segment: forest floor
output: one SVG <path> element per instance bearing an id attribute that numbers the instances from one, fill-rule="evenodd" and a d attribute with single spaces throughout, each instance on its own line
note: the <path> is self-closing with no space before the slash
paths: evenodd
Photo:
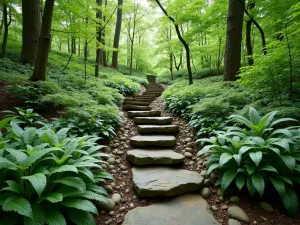
<path id="1" fill-rule="evenodd" d="M 154 198 L 142 198 L 138 197 L 133 187 L 131 168 L 134 166 L 126 160 L 126 151 L 133 149 L 130 144 L 130 138 L 138 134 L 137 127 L 130 118 L 128 118 L 127 113 L 123 111 L 123 124 L 120 128 L 115 138 L 110 142 L 109 146 L 112 151 L 112 157 L 115 158 L 115 163 L 108 166 L 108 168 L 115 178 L 113 182 L 104 184 L 106 188 L 111 194 L 116 193 L 122 196 L 121 202 L 116 205 L 113 211 L 109 212 L 101 211 L 96 218 L 97 225 L 116 225 L 122 223 L 127 212 L 137 207 L 143 207 L 151 205 L 155 203 L 168 202 L 173 198 L 158 197 Z M 245 211 L 250 220 L 250 224 L 267 225 L 300 225 L 300 216 L 299 212 L 293 219 L 283 214 L 283 207 L 277 203 L 280 203 L 280 199 L 274 199 L 273 194 L 265 197 L 275 208 L 275 212 L 269 212 L 261 209 L 259 205 L 261 201 L 259 197 L 255 197 L 251 198 L 247 193 L 239 193 L 233 190 L 220 197 L 218 190 L 212 182 L 209 186 L 211 193 L 206 199 L 215 218 L 221 225 L 227 225 L 230 217 L 227 211 L 228 207 L 236 205 Z M 179 126 L 179 131 L 176 137 L 177 142 L 173 150 L 178 153 L 184 154 L 184 150 L 187 146 L 186 139 L 191 138 L 193 145 L 193 158 L 189 159 L 185 158 L 184 163 L 176 167 L 204 174 L 206 163 L 199 163 L 199 161 L 205 162 L 205 157 L 197 158 L 196 155 L 200 148 L 200 146 L 195 145 L 196 137 L 191 127 L 180 117 L 169 112 L 164 109 L 162 97 L 157 97 L 151 104 L 152 110 L 158 110 L 162 112 L 162 116 L 169 116 L 173 117 L 173 124 Z M 239 196 L 238 202 L 231 202 L 230 199 L 233 196 Z M 200 190 L 193 193 L 200 195 Z"/>

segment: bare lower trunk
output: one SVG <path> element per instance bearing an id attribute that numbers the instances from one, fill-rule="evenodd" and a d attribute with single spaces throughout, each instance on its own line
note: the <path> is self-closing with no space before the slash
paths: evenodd
<path id="1" fill-rule="evenodd" d="M 224 81 L 233 81 L 237 79 L 237 75 L 239 71 L 241 62 L 241 52 L 242 30 L 243 26 L 244 10 L 245 0 L 241 0 L 241 2 L 234 0 L 229 0 L 228 15 L 227 22 L 226 45 L 224 64 Z"/>
<path id="2" fill-rule="evenodd" d="M 3 4 L 3 18 L 4 28 L 4 32 L 2 44 L 2 57 L 7 57 L 7 52 L 6 47 L 7 49 L 8 33 L 9 24 L 8 17 L 8 12 L 7 5 L 5 4 Z"/>
<path id="3" fill-rule="evenodd" d="M 122 10 L 123 0 L 118 0 L 117 20 L 116 23 L 114 39 L 113 47 L 115 50 L 113 51 L 112 60 L 112 66 L 113 68 L 117 68 L 118 67 L 118 63 L 119 43 L 121 29 L 122 23 Z"/>
<path id="4" fill-rule="evenodd" d="M 253 55 L 253 50 L 251 40 L 251 34 L 252 20 L 248 20 L 250 21 L 247 21 L 246 28 L 246 44 L 248 60 L 248 65 L 251 66 L 254 64 Z"/>
<path id="5" fill-rule="evenodd" d="M 30 65 L 34 65 L 36 58 L 38 49 L 38 45 L 40 33 L 41 25 L 41 15 L 40 10 L 41 6 L 40 4 L 40 0 L 22 0 L 22 15 L 23 19 L 22 25 L 23 23 L 22 34 L 22 48 L 20 60 L 21 63 L 25 64 L 29 63 Z"/>
<path id="6" fill-rule="evenodd" d="M 46 70 L 48 62 L 48 56 L 50 48 L 51 40 L 51 32 L 52 20 L 54 8 L 54 4 L 55 0 L 46 0 L 42 23 L 41 32 L 39 43 L 37 59 L 35 63 L 35 67 L 32 75 L 30 78 L 31 81 L 46 80 Z"/>

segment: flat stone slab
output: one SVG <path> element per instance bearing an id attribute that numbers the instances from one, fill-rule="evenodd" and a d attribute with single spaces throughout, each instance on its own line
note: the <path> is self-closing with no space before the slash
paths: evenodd
<path id="1" fill-rule="evenodd" d="M 191 194 L 181 196 L 177 197 L 168 202 L 159 203 L 155 204 L 145 207 L 138 207 L 128 212 L 125 216 L 124 221 L 121 225 L 220 225 L 214 218 L 212 214 L 209 209 L 209 206 L 205 200 L 199 195 Z"/>
<path id="2" fill-rule="evenodd" d="M 144 124 L 161 125 L 165 125 L 172 124 L 173 120 L 173 118 L 171 117 L 135 117 L 133 120 L 135 124 Z"/>
<path id="3" fill-rule="evenodd" d="M 139 133 L 143 134 L 146 133 L 175 133 L 179 131 L 179 126 L 175 125 L 139 125 L 138 128 Z"/>
<path id="4" fill-rule="evenodd" d="M 131 162 L 136 165 L 166 165 L 182 163 L 184 159 L 184 155 L 180 154 L 177 153 L 172 150 L 151 150 L 133 149 L 135 150 L 128 151 L 127 154 L 127 159 Z"/>
<path id="5" fill-rule="evenodd" d="M 161 115 L 161 111 L 128 111 L 128 117 L 132 118 L 135 117 L 142 117 L 159 116 Z"/>
<path id="6" fill-rule="evenodd" d="M 123 103 L 123 105 L 134 105 L 145 106 L 149 106 L 151 102 L 144 101 L 142 100 L 143 101 L 139 100 L 132 100 L 134 101 L 125 100 Z"/>
<path id="7" fill-rule="evenodd" d="M 146 111 L 150 111 L 152 108 L 150 106 L 146 106 L 130 105 L 123 105 L 122 109 L 123 107 L 123 111 L 124 110 L 128 111 L 129 110 Z"/>
<path id="8" fill-rule="evenodd" d="M 139 135 L 132 137 L 130 140 L 130 144 L 134 146 L 141 147 L 149 146 L 166 147 L 172 147 L 176 144 L 176 140 L 174 136 L 164 135 Z"/>
<path id="9" fill-rule="evenodd" d="M 204 179 L 199 173 L 187 170 L 181 169 L 172 168 L 164 167 L 152 167 L 144 168 L 133 167 L 132 170 L 134 187 L 137 193 L 141 197 L 146 197 L 165 196 L 167 197 L 174 196 L 188 192 L 194 191 L 200 189 L 203 185 Z"/>

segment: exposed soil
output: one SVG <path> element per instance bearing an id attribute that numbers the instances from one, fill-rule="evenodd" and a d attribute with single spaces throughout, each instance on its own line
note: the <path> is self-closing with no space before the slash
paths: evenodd
<path id="1" fill-rule="evenodd" d="M 132 120 L 127 117 L 127 113 L 123 111 L 124 117 L 124 123 L 120 128 L 117 136 L 110 142 L 109 146 L 112 150 L 112 154 L 114 155 L 117 162 L 111 169 L 107 169 L 113 174 L 116 179 L 103 185 L 109 185 L 113 186 L 113 191 L 109 194 L 118 193 L 122 196 L 122 200 L 120 204 L 116 205 L 114 211 L 109 213 L 104 211 L 100 212 L 96 219 L 97 225 L 114 225 L 121 224 L 127 212 L 136 207 L 143 206 L 147 206 L 159 202 L 169 201 L 171 199 L 162 197 L 147 199 L 139 198 L 136 194 L 133 188 L 131 168 L 133 167 L 126 159 L 126 151 L 132 149 L 129 143 L 130 138 L 138 134 L 137 127 Z M 240 203 L 234 203 L 244 210 L 248 215 L 250 219 L 250 224 L 267 225 L 300 225 L 300 214 L 298 213 L 295 218 L 290 218 L 284 215 L 282 207 L 280 204 L 280 199 L 274 199 L 279 205 L 269 201 L 275 207 L 275 212 L 272 213 L 262 210 L 259 206 L 260 199 L 258 197 L 252 198 L 246 193 L 242 193 L 232 190 L 231 193 L 225 193 L 224 201 L 219 201 L 219 196 L 217 196 L 217 188 L 215 188 L 213 184 L 210 186 L 212 193 L 208 199 L 206 199 L 210 206 L 216 206 L 218 210 L 212 212 L 221 225 L 228 225 L 229 216 L 227 212 L 227 207 L 235 205 L 228 200 L 232 196 L 240 196 Z M 177 143 L 173 150 L 181 154 L 188 144 L 185 140 L 190 137 L 193 143 L 196 139 L 196 138 L 191 127 L 180 117 L 164 110 L 163 102 L 160 96 L 150 105 L 153 110 L 158 110 L 162 111 L 162 116 L 171 116 L 174 118 L 173 123 L 179 125 L 180 129 L 176 137 Z M 184 164 L 177 166 L 185 169 L 200 172 L 205 169 L 205 156 L 201 159 L 197 159 L 196 154 L 199 151 L 200 147 L 195 145 L 191 146 L 189 143 L 189 147 L 193 148 L 193 153 L 194 157 L 191 159 L 185 159 Z M 204 164 L 197 165 L 198 160 L 203 160 Z"/>

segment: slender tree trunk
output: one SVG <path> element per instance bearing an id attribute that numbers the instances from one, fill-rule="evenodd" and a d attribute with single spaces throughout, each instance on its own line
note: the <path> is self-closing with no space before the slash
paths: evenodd
<path id="1" fill-rule="evenodd" d="M 68 53 L 72 52 L 71 51 L 70 44 L 70 38 L 67 39 L 68 45 Z"/>
<path id="2" fill-rule="evenodd" d="M 31 81 L 46 80 L 46 70 L 48 62 L 48 56 L 50 48 L 51 38 L 51 32 L 52 20 L 54 8 L 54 4 L 55 0 L 46 0 L 45 5 L 42 23 L 40 38 L 39 42 L 37 59 L 35 63 L 35 67 L 32 75 L 30 78 Z"/>
<path id="3" fill-rule="evenodd" d="M 133 58 L 134 44 L 134 38 L 135 34 L 133 32 L 133 36 L 131 41 L 130 42 L 130 75 L 132 75 L 133 63 Z"/>
<path id="4" fill-rule="evenodd" d="M 248 65 L 251 66 L 254 64 L 253 54 L 253 50 L 251 40 L 251 34 L 252 20 L 248 20 L 250 21 L 247 21 L 246 26 L 246 44 L 248 60 Z"/>
<path id="5" fill-rule="evenodd" d="M 80 44 L 81 41 L 79 36 L 78 41 L 78 55 L 81 56 L 81 42 Z"/>
<path id="6" fill-rule="evenodd" d="M 0 35 L 1 37 L 3 26 L 4 26 L 4 22 L 3 18 L 2 18 L 0 26 Z"/>
<path id="7" fill-rule="evenodd" d="M 122 12 L 123 0 L 118 0 L 117 20 L 116 23 L 114 38 L 114 41 L 113 46 L 114 50 L 112 56 L 112 66 L 113 68 L 117 68 L 118 67 L 118 63 L 119 43 L 121 30 L 122 22 Z"/>
<path id="8" fill-rule="evenodd" d="M 11 18 L 12 17 L 7 14 L 9 14 L 7 5 L 5 4 L 3 4 L 3 18 L 4 28 L 4 32 L 2 44 L 2 57 L 7 57 L 7 49 L 6 51 L 7 47 L 8 35 L 9 30 L 8 29 L 11 22 Z M 10 17 L 9 21 L 8 19 L 8 16 Z"/>
<path id="9" fill-rule="evenodd" d="M 99 77 L 99 71 L 101 62 L 103 57 L 102 56 L 101 48 L 100 47 L 99 43 L 101 43 L 102 35 L 101 26 L 100 23 L 96 29 L 96 33 L 97 33 L 96 37 L 97 41 L 96 48 L 96 56 L 95 73 L 95 77 Z M 100 10 L 99 9 L 96 13 L 96 18 L 100 20 L 102 20 L 102 11 Z M 100 7 L 102 6 L 102 0 L 96 0 L 97 5 Z"/>
<path id="10" fill-rule="evenodd" d="M 233 81 L 237 79 L 237 75 L 239 71 L 241 62 L 241 52 L 242 30 L 243 26 L 244 10 L 245 0 L 241 0 L 241 2 L 234 0 L 229 0 L 228 14 L 227 23 L 226 46 L 224 64 L 224 81 Z"/>
<path id="11" fill-rule="evenodd" d="M 40 0 L 22 0 L 22 15 L 23 19 L 22 38 L 22 48 L 20 60 L 21 63 L 25 64 L 29 63 L 30 65 L 34 65 L 36 59 L 38 47 L 41 25 Z"/>
<path id="12" fill-rule="evenodd" d="M 102 65 L 105 67 L 109 66 L 107 64 L 106 55 L 106 51 L 104 48 L 102 51 Z M 102 42 L 101 42 L 104 47 L 106 43 L 105 38 L 106 32 L 105 27 L 103 27 L 102 34 Z M 106 18 L 104 14 L 103 19 L 103 23 L 105 24 L 106 22 Z M 107 0 L 105 0 L 105 9 L 106 11 L 107 4 Z"/>

